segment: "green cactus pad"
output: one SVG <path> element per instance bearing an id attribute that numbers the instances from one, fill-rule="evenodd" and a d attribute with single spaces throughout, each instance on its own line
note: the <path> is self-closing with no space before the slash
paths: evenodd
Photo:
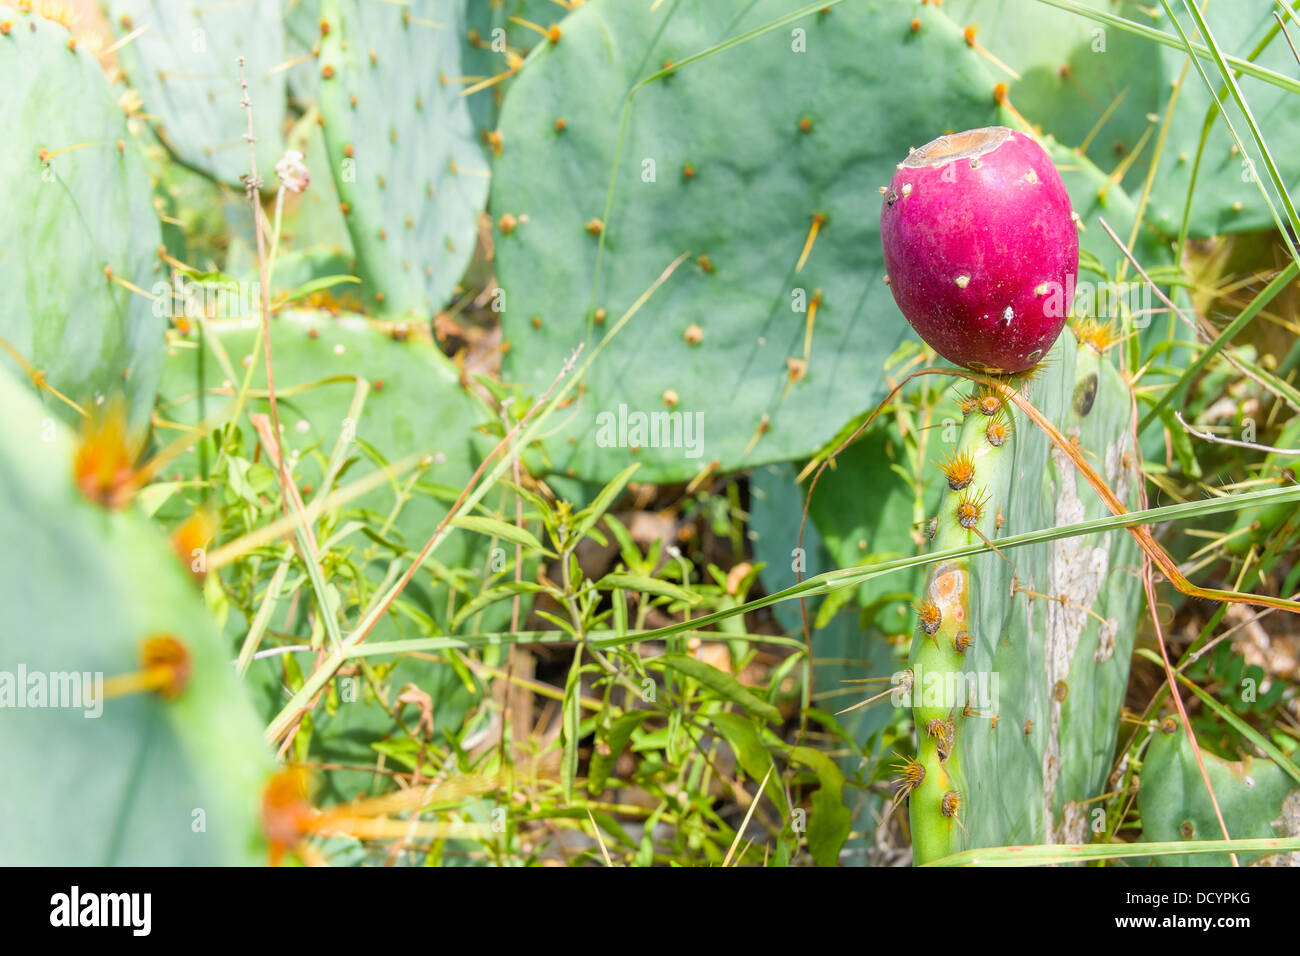
<path id="1" fill-rule="evenodd" d="M 143 100 L 145 112 L 158 118 L 157 133 L 180 161 L 223 182 L 237 186 L 249 171 L 246 113 L 242 108 L 237 58 L 243 56 L 253 111 L 258 173 L 270 189 L 275 187 L 273 168 L 283 151 L 282 125 L 285 113 L 285 72 L 276 69 L 286 58 L 279 0 L 254 0 L 250 3 L 205 5 L 154 0 L 112 0 L 108 8 L 119 38 L 141 27 L 147 28 L 118 52 L 130 81 Z"/>
<path id="2" fill-rule="evenodd" d="M 1136 545 L 1126 532 L 1110 532 L 1016 549 L 1003 557 L 992 552 L 935 566 L 921 599 L 938 609 L 937 621 L 921 613 L 935 633 L 919 628 L 913 644 L 914 714 L 926 780 L 910 797 L 916 862 L 925 862 L 965 848 L 1022 843 L 1086 842 L 1088 819 L 1081 802 L 1104 792 L 1128 670 L 1139 598 Z M 975 474 L 968 487 L 945 494 L 932 547 L 937 550 L 979 540 L 959 524 L 960 502 L 980 504 L 974 525 L 989 540 L 1108 514 L 1103 503 L 1046 436 L 1017 410 L 1010 436 L 998 447 L 989 443 L 989 422 L 1007 420 L 1005 409 L 990 418 L 975 408 L 968 413 L 952 454 L 971 454 Z M 1035 406 L 1069 439 L 1074 439 L 1120 499 L 1134 506 L 1138 477 L 1130 440 L 1131 394 L 1111 364 L 1066 333 L 1026 387 Z M 959 675 L 977 690 L 972 712 L 964 715 L 953 675 Z M 959 827 L 941 813 L 941 800 L 950 789 L 960 795 Z M 928 731 L 947 721 L 952 722 L 951 741 Z M 963 652 L 957 649 L 963 630 L 972 639 Z"/>
<path id="3" fill-rule="evenodd" d="M 1087 158 L 1106 171 L 1114 168 L 1135 148 L 1151 124 L 1147 115 L 1157 112 L 1166 92 L 1150 41 L 1075 14 L 1040 4 L 1029 11 L 1021 0 L 950 0 L 942 5 L 942 12 L 961 27 L 975 26 L 974 42 L 990 54 L 990 68 L 996 77 L 1008 84 L 1010 101 L 1021 114 L 1070 147 L 1088 143 Z M 1090 7 L 1144 22 L 1150 22 L 1135 0 L 1083 0 Z M 1124 182 L 1139 185 L 1151 153 L 1149 142 Z"/>
<path id="4" fill-rule="evenodd" d="M 356 316 L 334 319 L 323 313 L 298 312 L 281 315 L 273 321 L 272 349 L 280 419 L 288 454 L 316 449 L 316 455 L 304 456 L 294 478 L 318 489 L 325 463 L 347 422 L 357 376 L 371 383 L 360 418 L 350 424 L 356 440 L 348 455 L 358 460 L 346 472 L 345 482 L 354 482 L 378 467 L 358 444 L 362 443 L 390 463 L 418 453 L 428 457 L 417 487 L 387 535 L 417 551 L 432 534 L 451 501 L 466 484 L 490 440 L 475 429 L 490 417 L 487 408 L 460 386 L 455 368 L 434 346 L 397 325 L 374 322 Z M 169 344 L 159 413 L 168 420 L 190 425 L 202 420 L 216 421 L 235 393 L 217 361 L 214 342 L 192 335 Z M 261 330 L 254 320 L 207 322 L 208 335 L 215 338 L 240 374 Z M 437 561 L 451 568 L 481 567 L 486 538 L 456 533 L 437 551 Z M 385 485 L 352 502 L 349 507 L 371 508 L 385 517 L 395 504 L 392 487 Z M 181 458 L 167 473 L 190 478 L 201 466 L 197 454 Z M 447 606 L 445 588 L 440 599 L 430 601 L 429 612 L 442 620 Z M 252 389 L 265 390 L 264 359 L 260 352 Z M 244 448 L 251 451 L 258 439 L 244 421 Z M 264 398 L 249 401 L 252 411 L 268 412 Z"/>
<path id="5" fill-rule="evenodd" d="M 1128 169 L 1122 184 L 1136 196 L 1142 189 L 1175 85 L 1188 62 L 1185 53 L 1073 13 L 1040 6 L 1028 17 L 1019 0 L 951 0 L 941 9 L 958 23 L 977 25 L 976 42 L 1019 75 L 1019 80 L 993 66 L 994 72 L 1008 83 L 1011 102 L 1026 117 L 1071 146 L 1089 142 L 1088 157 L 1104 170 L 1114 169 L 1141 143 L 1143 151 Z M 1205 120 L 1211 113 L 1214 119 L 1197 175 L 1188 233 L 1195 238 L 1269 228 L 1274 224 L 1252 175 L 1268 181 L 1267 169 L 1253 170 L 1234 146 L 1232 138 L 1196 66 L 1189 63 L 1153 180 L 1148 213 L 1151 222 L 1168 235 L 1179 233 Z M 1289 77 L 1294 74 L 1295 60 L 1267 4 L 1209 4 L 1204 13 L 1223 53 L 1245 58 Z M 1237 79 L 1275 159 L 1294 154 L 1300 143 L 1293 94 L 1249 75 Z M 1177 30 L 1157 4 L 1153 9 L 1130 1 L 1085 0 L 1086 5 L 1177 35 Z M 1234 127 L 1255 156 L 1248 125 L 1230 96 L 1224 102 Z M 1193 21 L 1175 4 L 1178 19 L 1189 36 L 1202 43 Z M 1212 61 L 1201 61 L 1216 95 L 1223 83 Z M 1282 164 L 1289 188 L 1300 186 L 1300 176 Z M 1272 38 L 1256 57 L 1256 47 L 1271 33 Z"/>
<path id="6" fill-rule="evenodd" d="M 524 21 L 544 29 L 561 23 L 567 11 L 554 0 L 478 0 L 469 4 L 462 55 L 467 90 L 478 83 L 508 72 L 515 57 L 526 58 L 533 49 L 546 41 L 541 34 L 520 22 Z M 476 128 L 483 134 L 495 128 L 504 95 L 510 84 L 510 77 L 468 95 L 470 106 Z"/>
<path id="7" fill-rule="evenodd" d="M 952 24 L 933 8 L 872 1 L 844 4 L 775 29 L 648 84 L 633 98 L 607 215 L 606 199 L 619 141 L 625 92 L 660 68 L 792 12 L 788 2 L 761 0 L 738 11 L 728 5 L 634 4 L 591 0 L 563 20 L 559 42 L 537 49 L 511 86 L 500 120 L 503 154 L 497 163 L 492 203 L 509 350 L 502 373 L 540 394 L 578 343 L 594 343 L 679 255 L 690 255 L 595 363 L 568 427 L 547 445 L 555 470 L 604 481 L 633 461 L 642 461 L 645 481 L 689 478 L 715 459 L 726 469 L 807 455 L 882 393 L 882 362 L 909 332 L 882 281 L 878 192 L 910 145 L 925 143 L 938 131 L 987 125 L 997 120 L 992 78 Z M 703 441 L 689 448 L 684 431 L 638 443 L 635 420 L 619 421 L 620 405 L 629 413 L 703 415 Z M 806 374 L 792 384 L 788 358 L 802 363 L 809 304 L 821 289 Z M 794 270 L 817 215 L 826 217 L 801 273 Z"/>
<path id="8" fill-rule="evenodd" d="M 1188 229 L 1191 236 L 1199 238 L 1274 227 L 1255 176 L 1264 183 L 1270 195 L 1275 195 L 1268 172 L 1261 162 L 1256 168 L 1239 151 L 1198 70 L 1189 67 L 1153 186 L 1149 213 L 1152 221 L 1167 232 L 1176 233 L 1181 226 L 1192 173 L 1206 117 L 1213 110 L 1214 119 L 1196 177 Z M 1223 53 L 1242 57 L 1287 76 L 1295 76 L 1296 61 L 1274 18 L 1271 4 L 1209 4 L 1204 14 Z M 1237 81 L 1293 196 L 1300 187 L 1300 171 L 1286 159 L 1300 153 L 1300 116 L 1295 109 L 1296 95 L 1250 76 L 1240 76 Z M 1225 102 L 1226 111 L 1252 158 L 1259 156 L 1247 123 L 1230 95 Z M 1166 78 L 1164 109 L 1169 93 L 1168 83 L 1178 77 L 1186 56 L 1177 49 L 1160 48 Z M 1216 96 L 1224 84 L 1212 61 L 1202 61 Z M 1179 19 L 1189 36 L 1196 36 L 1195 24 L 1179 9 Z M 1271 31 L 1274 37 L 1257 57 L 1250 54 Z M 1173 25 L 1163 18 L 1157 26 L 1176 35 Z"/>
<path id="9" fill-rule="evenodd" d="M 1158 842 L 1219 840 L 1224 838 L 1189 741 L 1180 726 L 1170 733 L 1156 732 L 1142 763 L 1138 801 L 1144 840 Z M 1229 761 L 1201 749 L 1205 766 L 1229 835 L 1234 839 L 1270 838 L 1300 835 L 1300 786 L 1272 761 L 1247 756 L 1241 761 Z M 1193 854 L 1155 856 L 1155 863 L 1168 866 L 1232 866 L 1228 854 Z M 1296 854 L 1272 855 L 1240 854 L 1240 864 L 1297 865 Z"/>
<path id="10" fill-rule="evenodd" d="M 74 438 L 49 419 L 37 401 L 7 375 L 0 375 L 0 401 L 8 418 L 0 444 L 0 479 L 5 489 L 0 514 L 0 607 L 4 607 L 6 640 L 0 666 L 0 699 L 5 717 L 0 752 L 6 776 L 6 817 L 22 824 L 0 827 L 0 860 L 19 865 L 248 865 L 266 861 L 259 820 L 260 790 L 274 767 L 252 708 L 186 566 L 148 522 L 132 509 L 112 513 L 84 498 L 73 483 Z M 56 686 L 72 689 L 61 674 L 112 677 L 140 671 L 143 642 L 165 634 L 176 638 L 188 651 L 190 676 L 177 698 L 168 701 L 148 691 L 102 701 L 102 709 L 52 705 Z M 35 681 L 49 682 L 45 707 L 33 707 Z M 20 694 L 26 706 L 4 696 Z"/>
<path id="11" fill-rule="evenodd" d="M 319 102 L 329 162 L 365 286 L 362 292 L 368 313 L 427 318 L 452 294 L 475 250 L 479 214 L 487 198 L 489 157 L 476 138 L 468 107 L 458 82 L 461 41 L 465 28 L 465 0 L 419 0 L 401 5 L 363 0 L 321 0 L 321 20 L 330 27 L 321 38 Z"/>
<path id="12" fill-rule="evenodd" d="M 105 270 L 148 291 L 157 280 L 159 229 L 145 167 L 98 62 L 83 49 L 71 49 L 72 35 L 58 23 L 9 10 L 4 19 L 11 26 L 0 39 L 0 71 L 9 81 L 0 103 L 0 119 L 9 143 L 0 156 L 0 173 L 9 187 L 0 252 L 0 278 L 9 296 L 0 314 L 0 335 L 56 389 L 85 407 L 120 392 L 129 400 L 132 425 L 145 426 L 160 372 L 164 313 L 154 314 L 150 300 L 108 279 Z M 73 410 L 51 398 L 47 402 L 69 421 L 77 418 Z M 0 355 L 0 366 L 18 371 L 9 355 Z"/>

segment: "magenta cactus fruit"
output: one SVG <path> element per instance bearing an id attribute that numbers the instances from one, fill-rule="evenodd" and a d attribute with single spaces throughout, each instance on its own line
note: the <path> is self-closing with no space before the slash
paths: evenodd
<path id="1" fill-rule="evenodd" d="M 1066 321 L 1074 295 L 1078 266 L 1078 236 L 1069 195 L 1049 155 L 1031 137 L 1004 127 L 989 127 L 945 135 L 909 153 L 884 192 L 881 231 L 887 282 L 902 313 L 925 342 L 950 361 L 973 370 L 998 373 L 1020 372 L 1034 365 L 1051 348 Z"/>

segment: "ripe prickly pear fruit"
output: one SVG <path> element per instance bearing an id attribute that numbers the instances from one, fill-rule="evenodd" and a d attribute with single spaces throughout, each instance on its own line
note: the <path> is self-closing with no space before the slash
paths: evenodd
<path id="1" fill-rule="evenodd" d="M 881 231 L 887 282 L 901 311 L 922 339 L 949 361 L 978 371 L 1007 373 L 1023 371 L 1038 362 L 1053 345 L 1068 317 L 1078 271 L 1078 237 L 1069 195 L 1048 154 L 1028 136 L 1004 127 L 987 127 L 943 136 L 909 153 L 884 192 Z"/>

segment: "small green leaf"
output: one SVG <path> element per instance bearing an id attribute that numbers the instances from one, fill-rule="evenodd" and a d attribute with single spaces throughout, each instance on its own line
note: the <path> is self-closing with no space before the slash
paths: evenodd
<path id="1" fill-rule="evenodd" d="M 806 836 L 809 850 L 818 866 L 837 866 L 840 852 L 851 830 L 852 812 L 844 805 L 842 797 L 845 776 L 824 752 L 801 746 L 790 750 L 790 758 L 811 768 L 818 778 L 821 787 L 812 795 L 812 806 L 807 825 Z"/>
<path id="2" fill-rule="evenodd" d="M 240 281 L 228 274 L 218 271 L 202 272 L 192 269 L 182 269 L 178 272 L 197 283 L 205 285 L 227 285 L 238 286 Z"/>
<path id="3" fill-rule="evenodd" d="M 628 590 L 664 596 L 690 604 L 694 604 L 701 600 L 700 596 L 678 586 L 651 577 L 615 572 L 606 575 L 595 584 L 598 589 L 622 588 Z"/>
<path id="4" fill-rule="evenodd" d="M 457 612 L 450 625 L 450 630 L 454 632 L 459 629 L 460 625 L 487 606 L 522 593 L 536 593 L 547 589 L 542 586 L 530 581 L 510 581 L 484 591 L 479 594 Z"/>
<path id="5" fill-rule="evenodd" d="M 487 536 L 500 538 L 549 555 L 553 555 L 533 534 L 517 526 L 498 519 L 480 516 L 463 516 L 453 520 L 451 524 L 456 527 L 476 532 Z"/>
<path id="6" fill-rule="evenodd" d="M 748 714 L 766 721 L 780 721 L 779 709 L 744 686 L 733 676 L 695 658 L 684 655 L 669 654 L 647 662 L 647 666 L 666 667 L 695 680 L 719 695 L 743 708 Z"/>
<path id="7" fill-rule="evenodd" d="M 817 630 L 823 629 L 842 608 L 852 602 L 856 595 L 852 589 L 844 589 L 840 591 L 829 593 L 824 599 L 818 610 L 813 627 Z"/>
<path id="8" fill-rule="evenodd" d="M 726 740 L 735 753 L 737 761 L 746 774 L 756 781 L 762 781 L 774 765 L 770 750 L 762 743 L 757 726 L 743 715 L 731 713 L 708 714 L 707 719 Z M 768 779 L 766 792 L 776 805 L 783 818 L 788 818 L 789 807 L 780 784 L 779 775 L 773 774 Z"/>
<path id="9" fill-rule="evenodd" d="M 576 540 L 581 540 L 587 534 L 622 493 L 631 476 L 640 468 L 640 463 L 635 463 L 622 471 L 603 488 L 588 508 L 582 510 L 579 514 L 580 519 L 574 532 Z"/>
<path id="10" fill-rule="evenodd" d="M 641 568 L 644 561 L 644 557 L 632 538 L 630 533 L 622 522 L 612 515 L 607 515 L 606 520 L 606 526 L 611 532 L 619 544 L 620 556 L 627 567 L 634 570 Z"/>
<path id="11" fill-rule="evenodd" d="M 607 731 L 598 733 L 598 741 L 605 743 L 607 751 L 602 753 L 600 747 L 592 754 L 588 775 L 588 790 L 594 796 L 598 795 L 605 789 L 605 785 L 614 767 L 636 728 L 647 718 L 654 715 L 654 711 L 642 710 L 634 710 L 623 714 L 613 720 Z"/>
<path id="12" fill-rule="evenodd" d="M 316 278 L 301 285 L 290 292 L 278 305 L 282 306 L 341 284 L 350 283 L 360 284 L 360 278 L 350 275 L 330 275 Z"/>

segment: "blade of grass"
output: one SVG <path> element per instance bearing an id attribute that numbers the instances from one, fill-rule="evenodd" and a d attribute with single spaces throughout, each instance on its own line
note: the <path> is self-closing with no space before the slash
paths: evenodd
<path id="1" fill-rule="evenodd" d="M 1086 6 L 1073 0 L 1038 0 L 1038 2 L 1114 27 L 1128 33 L 1146 38 L 1165 46 L 1178 49 L 1188 49 L 1188 45 L 1175 36 L 1125 18 Z M 1223 57 L 1234 69 L 1290 92 L 1300 94 L 1300 81 L 1231 55 Z M 1199 58 L 1211 58 L 1211 52 L 1204 45 L 1192 43 L 1189 48 Z"/>
<path id="2" fill-rule="evenodd" d="M 287 546 L 267 588 L 265 596 L 255 615 L 236 662 L 237 673 L 241 676 L 245 675 L 269 623 L 270 618 L 278 602 L 279 594 L 292 562 L 294 550 Z"/>
<path id="3" fill-rule="evenodd" d="M 756 791 L 744 818 L 726 855 L 722 864 L 724 868 L 729 867 L 734 854 L 745 832 L 775 767 L 774 763 L 768 770 Z"/>
<path id="4" fill-rule="evenodd" d="M 1241 853 L 1280 853 L 1300 851 L 1300 837 L 1200 841 L 1135 843 L 1104 845 L 1026 845 L 968 850 L 922 865 L 929 866 L 1039 866 L 1058 865 L 1099 860 L 1154 856 L 1232 852 Z"/>
<path id="5" fill-rule="evenodd" d="M 1189 384 L 1222 349 L 1239 333 L 1291 282 L 1300 274 L 1300 265 L 1292 262 L 1270 282 L 1232 322 L 1224 328 L 1187 369 L 1165 390 L 1160 399 L 1143 417 L 1138 425 L 1139 433 L 1159 415 L 1160 411 L 1178 399 Z"/>
<path id="6" fill-rule="evenodd" d="M 1295 235 L 1300 235 L 1300 217 L 1254 116 L 1203 15 L 1195 3 L 1184 0 L 1184 7 L 1195 22 L 1198 30 L 1205 39 L 1210 55 L 1246 121 L 1281 201 L 1286 211 L 1289 224 Z M 1263 183 L 1258 176 L 1253 176 L 1267 205 L 1284 242 L 1294 261 L 1300 264 L 1300 251 L 1296 247 Z M 1177 29 L 1186 49 L 1192 53 L 1193 45 L 1173 13 L 1168 0 L 1161 0 L 1162 5 Z M 1245 146 L 1237 132 L 1223 104 L 1219 103 L 1220 112 L 1242 155 L 1247 155 Z M 1215 90 L 1199 58 L 1194 62 L 1213 98 Z"/>
<path id="7" fill-rule="evenodd" d="M 626 641 L 656 639 L 698 628 L 784 601 L 824 594 L 848 587 L 854 587 L 868 580 L 894 572 L 974 555 L 993 550 L 991 545 L 981 542 L 941 551 L 911 556 L 822 573 L 790 587 L 736 606 L 649 631 L 640 632 Z M 992 544 L 1002 551 L 1040 542 L 1047 542 L 1097 532 L 1193 518 L 1215 513 L 1230 512 L 1282 501 L 1300 501 L 1300 486 L 1288 486 L 1125 513 L 993 540 Z"/>

